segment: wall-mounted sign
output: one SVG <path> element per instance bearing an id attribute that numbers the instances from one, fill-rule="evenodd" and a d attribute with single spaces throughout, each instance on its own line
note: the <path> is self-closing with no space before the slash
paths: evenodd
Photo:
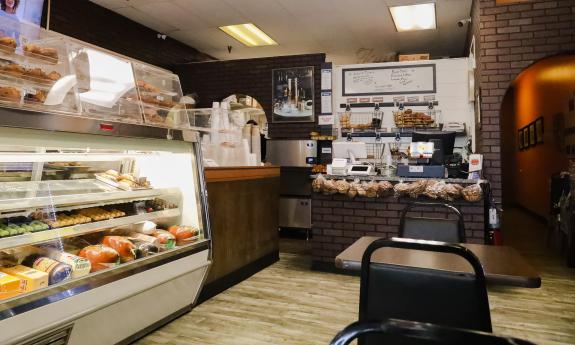
<path id="1" fill-rule="evenodd" d="M 415 65 L 405 65 L 395 66 L 342 69 L 342 82 L 343 96 L 377 95 L 394 94 L 411 94 L 436 93 L 436 68 L 435 64 L 417 64 Z"/>

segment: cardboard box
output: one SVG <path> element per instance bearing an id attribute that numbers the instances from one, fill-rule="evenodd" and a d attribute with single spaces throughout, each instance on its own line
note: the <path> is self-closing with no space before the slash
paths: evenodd
<path id="1" fill-rule="evenodd" d="M 403 55 L 399 55 L 399 61 L 415 61 L 428 60 L 430 59 L 430 55 L 428 54 L 407 54 Z"/>
<path id="2" fill-rule="evenodd" d="M 20 265 L 16 265 L 18 266 L 0 268 L 0 271 L 11 276 L 18 278 L 23 281 L 22 288 L 23 292 L 28 292 L 47 287 L 49 278 L 48 274 L 44 272 L 36 270 L 35 269 Z"/>
<path id="3" fill-rule="evenodd" d="M 21 292 L 23 283 L 22 283 L 21 279 L 5 273 L 0 272 L 0 297 L 5 298 L 13 297 L 12 296 Z"/>

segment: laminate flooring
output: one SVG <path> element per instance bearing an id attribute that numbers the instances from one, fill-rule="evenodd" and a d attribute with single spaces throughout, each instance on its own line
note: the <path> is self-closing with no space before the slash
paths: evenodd
<path id="1" fill-rule="evenodd" d="M 284 240 L 281 246 L 280 261 L 233 287 L 198 306 L 189 313 L 138 341 L 138 345 L 181 345 L 188 344 L 219 345 L 308 344 L 327 345 L 338 331 L 357 318 L 359 291 L 359 278 L 310 270 L 310 258 L 306 253 L 306 241 Z M 494 333 L 522 338 L 540 344 L 575 344 L 575 269 L 567 269 L 558 257 L 545 247 L 545 228 L 536 220 L 516 209 L 506 213 L 505 236 L 506 244 L 516 247 L 542 274 L 542 287 L 538 289 L 489 287 L 489 296 Z"/>

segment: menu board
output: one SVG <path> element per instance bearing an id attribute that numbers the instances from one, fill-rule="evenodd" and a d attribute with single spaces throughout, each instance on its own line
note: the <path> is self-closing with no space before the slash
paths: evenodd
<path id="1" fill-rule="evenodd" d="M 406 94 L 436 93 L 436 68 L 435 64 L 418 64 L 416 65 L 407 65 L 383 67 L 361 68 L 351 68 L 342 70 L 343 96 L 377 95 Z"/>

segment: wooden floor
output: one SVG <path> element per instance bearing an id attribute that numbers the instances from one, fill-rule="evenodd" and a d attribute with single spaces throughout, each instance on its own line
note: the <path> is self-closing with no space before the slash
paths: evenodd
<path id="1" fill-rule="evenodd" d="M 343 326 L 357 320 L 359 281 L 357 277 L 310 271 L 310 258 L 306 254 L 305 241 L 288 240 L 282 242 L 282 254 L 279 262 L 199 306 L 189 313 L 142 339 L 136 344 L 145 345 L 167 344 L 172 345 L 194 344 L 235 345 L 291 344 L 296 345 L 312 344 L 326 345 Z M 523 253 L 533 266 L 540 270 L 542 277 L 542 287 L 538 289 L 508 288 L 490 288 L 489 292 L 492 320 L 495 333 L 523 338 L 539 344 L 575 344 L 575 270 L 565 268 L 557 257 L 549 253 L 544 246 L 544 230 L 534 219 L 517 211 L 509 211 L 506 217 L 506 241 Z"/>

